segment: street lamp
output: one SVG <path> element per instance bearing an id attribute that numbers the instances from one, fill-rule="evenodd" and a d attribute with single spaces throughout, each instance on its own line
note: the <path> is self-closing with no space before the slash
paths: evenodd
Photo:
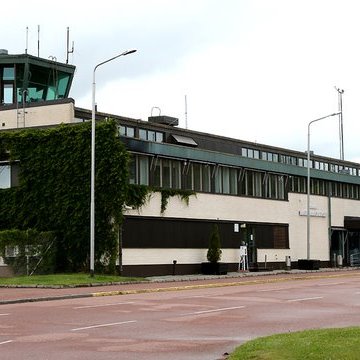
<path id="1" fill-rule="evenodd" d="M 331 117 L 342 114 L 338 112 L 310 121 L 308 125 L 308 131 L 307 152 L 307 213 L 306 211 L 307 219 L 307 260 L 310 260 L 310 125 L 315 122 Z"/>
<path id="2" fill-rule="evenodd" d="M 111 58 L 100 63 L 95 66 L 93 72 L 92 95 L 92 118 L 91 141 L 91 194 L 90 217 L 90 276 L 93 277 L 94 275 L 94 255 L 95 233 L 95 87 L 96 89 L 95 75 L 97 68 L 119 57 L 131 54 L 138 51 L 134 49 L 125 51 Z"/>

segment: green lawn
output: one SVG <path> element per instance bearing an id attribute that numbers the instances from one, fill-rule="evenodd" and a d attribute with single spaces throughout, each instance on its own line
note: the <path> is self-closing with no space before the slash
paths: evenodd
<path id="1" fill-rule="evenodd" d="M 228 360 L 286 360 L 329 360 L 333 359 L 350 360 L 360 359 L 360 327 L 352 327 L 350 328 L 313 330 L 275 335 L 256 339 L 248 342 L 237 348 L 230 356 Z"/>
<path id="2" fill-rule="evenodd" d="M 101 283 L 129 282 L 140 281 L 144 281 L 144 278 L 134 278 L 117 276 L 105 275 L 96 275 L 92 277 L 88 274 L 80 273 L 75 274 L 58 274 L 44 275 L 22 276 L 7 278 L 0 278 L 0 285 L 39 285 L 52 286 L 50 285 L 59 286 L 66 286 L 85 285 Z"/>

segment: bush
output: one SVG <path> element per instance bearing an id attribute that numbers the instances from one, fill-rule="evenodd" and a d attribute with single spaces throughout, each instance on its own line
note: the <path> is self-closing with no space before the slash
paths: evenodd
<path id="1" fill-rule="evenodd" d="M 219 231 L 217 224 L 213 225 L 210 237 L 209 246 L 207 253 L 207 257 L 208 261 L 212 263 L 216 263 L 220 261 L 222 253 L 221 246 Z"/>

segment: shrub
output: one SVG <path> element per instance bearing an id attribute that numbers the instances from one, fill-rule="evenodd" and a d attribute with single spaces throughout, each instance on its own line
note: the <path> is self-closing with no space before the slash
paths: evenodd
<path id="1" fill-rule="evenodd" d="M 221 246 L 219 231 L 217 224 L 213 225 L 210 237 L 209 246 L 207 253 L 207 257 L 208 261 L 212 263 L 216 263 L 220 261 L 222 253 Z"/>

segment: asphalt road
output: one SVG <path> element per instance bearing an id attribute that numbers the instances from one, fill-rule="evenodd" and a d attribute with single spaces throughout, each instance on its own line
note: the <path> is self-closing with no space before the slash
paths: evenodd
<path id="1" fill-rule="evenodd" d="M 105 359 L 188 360 L 209 360 L 222 359 L 225 352 L 230 352 L 238 345 L 250 339 L 269 334 L 315 328 L 342 327 L 353 325 L 360 326 L 360 272 L 341 273 L 335 276 L 311 277 L 305 280 L 294 280 L 282 278 L 277 281 L 254 282 L 244 283 L 238 286 L 214 287 L 162 292 L 144 293 L 116 296 L 107 296 L 5 305 L 0 305 L 0 356 L 2 360 L 31 359 L 82 359 L 93 360 Z"/>

